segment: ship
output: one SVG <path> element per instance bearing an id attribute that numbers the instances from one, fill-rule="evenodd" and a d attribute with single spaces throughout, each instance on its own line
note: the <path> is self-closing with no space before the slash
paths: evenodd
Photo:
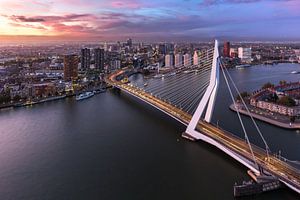
<path id="1" fill-rule="evenodd" d="M 188 73 L 192 73 L 194 71 L 190 70 L 185 70 L 187 71 L 183 71 L 183 73 L 188 74 Z"/>
<path id="2" fill-rule="evenodd" d="M 292 71 L 291 74 L 299 74 L 300 72 L 298 71 Z"/>
<path id="3" fill-rule="evenodd" d="M 237 65 L 236 68 L 238 69 L 242 69 L 250 67 L 252 65 L 246 64 L 242 65 Z"/>
<path id="4" fill-rule="evenodd" d="M 176 72 L 172 72 L 168 74 L 165 76 L 168 77 L 176 75 Z"/>
<path id="5" fill-rule="evenodd" d="M 93 96 L 94 96 L 94 92 L 85 92 L 83 93 L 82 93 L 76 96 L 76 99 L 77 101 L 89 98 Z"/>
<path id="6" fill-rule="evenodd" d="M 280 181 L 276 178 L 272 176 L 263 174 L 258 174 L 250 170 L 247 171 L 247 172 L 254 181 L 253 180 L 247 181 L 243 181 L 243 183 L 239 185 L 236 183 L 234 186 L 234 197 L 250 196 L 253 195 L 278 189 L 282 187 L 282 185 Z"/>

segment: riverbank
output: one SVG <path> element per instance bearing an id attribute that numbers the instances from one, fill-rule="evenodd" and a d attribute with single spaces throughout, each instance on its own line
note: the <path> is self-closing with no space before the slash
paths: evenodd
<path id="1" fill-rule="evenodd" d="M 39 99 L 40 100 L 26 101 L 16 102 L 0 105 L 0 110 L 8 108 L 16 108 L 30 106 L 34 105 L 48 102 L 53 101 L 62 100 L 60 99 L 71 98 L 82 92 L 76 92 L 78 93 L 73 93 L 65 95 L 57 96 L 53 96 L 45 98 Z M 106 90 L 111 87 L 106 86 L 106 87 L 98 89 L 92 90 L 88 90 L 91 91 L 95 91 L 95 94 L 98 94 L 106 91 Z"/>
<path id="2" fill-rule="evenodd" d="M 251 114 L 252 117 L 254 118 L 262 121 L 273 125 L 276 126 L 287 129 L 300 129 L 300 122 L 296 123 L 295 122 L 290 124 L 289 121 L 284 122 L 279 120 L 269 118 L 269 117 L 264 116 L 260 114 L 255 113 L 250 110 Z M 237 104 L 239 108 L 239 113 L 250 117 L 248 112 L 245 110 L 241 104 L 237 103 Z M 233 103 L 229 107 L 231 111 L 237 112 L 237 110 Z"/>

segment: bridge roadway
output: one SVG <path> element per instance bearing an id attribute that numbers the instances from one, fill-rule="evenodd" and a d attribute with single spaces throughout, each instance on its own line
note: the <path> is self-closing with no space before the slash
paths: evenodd
<path id="1" fill-rule="evenodd" d="M 262 168 L 264 172 L 272 175 L 276 177 L 283 183 L 293 190 L 300 194 L 300 170 L 295 168 L 287 163 L 279 159 L 273 155 L 269 155 L 269 160 L 265 150 L 257 146 L 252 144 L 252 147 L 257 164 Z M 188 125 L 192 117 L 191 115 L 172 105 L 140 89 L 129 84 L 125 84 L 120 82 L 116 80 L 116 77 L 124 73 L 125 71 L 121 70 L 106 77 L 106 82 L 111 85 L 122 90 L 129 94 L 134 96 L 149 104 L 153 106 L 172 117 L 183 124 Z M 210 123 L 208 123 L 200 119 L 196 129 L 202 134 L 212 139 L 223 146 L 230 151 L 244 158 L 254 165 L 253 157 L 251 153 L 250 149 L 246 141 Z"/>

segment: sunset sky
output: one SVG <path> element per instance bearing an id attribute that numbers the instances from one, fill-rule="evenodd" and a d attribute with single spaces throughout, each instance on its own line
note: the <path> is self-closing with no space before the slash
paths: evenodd
<path id="1" fill-rule="evenodd" d="M 135 38 L 141 40 L 153 40 L 157 39 L 168 40 L 193 40 L 218 37 L 227 38 L 252 40 L 256 39 L 269 40 L 300 40 L 300 0 L 0 0 L 0 38 L 10 39 L 22 36 L 27 36 L 24 38 L 38 38 L 42 36 L 47 38 L 66 39 L 76 39 L 121 40 L 128 37 Z"/>

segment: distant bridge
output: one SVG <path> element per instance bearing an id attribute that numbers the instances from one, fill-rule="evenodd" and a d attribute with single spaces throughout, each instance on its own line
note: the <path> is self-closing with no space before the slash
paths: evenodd
<path id="1" fill-rule="evenodd" d="M 266 150 L 250 143 L 248 136 L 240 116 L 239 112 L 237 112 L 241 125 L 245 134 L 245 139 L 240 138 L 233 134 L 218 127 L 211 123 L 211 119 L 219 83 L 219 74 L 221 69 L 222 71 L 232 99 L 234 101 L 231 89 L 229 85 L 230 77 L 226 77 L 226 69 L 223 69 L 219 56 L 218 42 L 216 41 L 213 49 L 203 53 L 200 57 L 202 61 L 188 67 L 177 66 L 177 73 L 181 73 L 200 72 L 197 76 L 201 77 L 201 73 L 208 77 L 207 82 L 203 83 L 204 87 L 203 91 L 195 91 L 190 94 L 194 97 L 189 100 L 188 92 L 183 90 L 182 94 L 176 95 L 179 86 L 172 82 L 168 86 L 168 90 L 157 86 L 152 86 L 153 90 L 159 91 L 160 96 L 152 92 L 146 91 L 145 88 L 135 86 L 129 83 L 123 83 L 116 78 L 125 73 L 125 70 L 120 70 L 113 73 L 106 77 L 106 82 L 110 85 L 123 91 L 158 109 L 188 127 L 182 136 L 191 140 L 202 140 L 218 148 L 257 174 L 264 174 L 275 178 L 279 180 L 288 187 L 300 194 L 300 171 L 289 164 L 271 154 L 267 144 L 254 121 L 256 127 L 266 146 Z M 183 75 L 178 78 L 188 82 Z M 199 103 L 194 109 L 189 105 Z M 192 87 L 191 82 L 184 87 Z M 161 98 L 168 95 L 167 99 Z"/>

